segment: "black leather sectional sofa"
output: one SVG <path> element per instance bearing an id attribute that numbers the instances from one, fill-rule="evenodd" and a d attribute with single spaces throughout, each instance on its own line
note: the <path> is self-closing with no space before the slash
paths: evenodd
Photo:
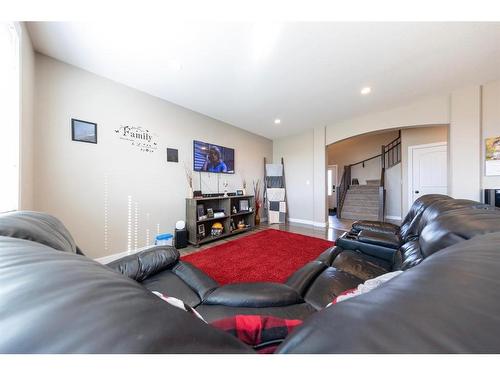
<path id="1" fill-rule="evenodd" d="M 0 215 L 0 353 L 252 353 L 251 348 L 227 334 L 164 302 L 150 292 L 154 290 L 181 299 L 193 307 L 208 321 L 237 314 L 256 314 L 303 319 L 304 323 L 277 348 L 280 353 L 500 353 L 500 232 L 500 210 L 473 201 L 453 199 L 443 195 L 429 195 L 416 200 L 401 227 L 374 222 L 359 222 L 331 248 L 290 276 L 286 283 L 243 283 L 220 286 L 200 270 L 179 259 L 179 253 L 171 247 L 157 247 L 102 265 L 84 256 L 63 224 L 52 216 L 33 212 L 17 212 Z M 402 274 L 371 292 L 325 308 L 339 294 L 367 280 L 393 270 L 405 270 Z"/>

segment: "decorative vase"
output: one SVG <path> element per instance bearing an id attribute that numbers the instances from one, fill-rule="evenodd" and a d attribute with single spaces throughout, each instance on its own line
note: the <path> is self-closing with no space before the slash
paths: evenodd
<path id="1" fill-rule="evenodd" d="M 255 226 L 260 225 L 260 221 L 261 221 L 259 213 L 259 208 L 257 205 L 255 212 Z"/>
<path id="2" fill-rule="evenodd" d="M 193 192 L 193 188 L 191 187 L 189 187 L 188 194 L 188 198 L 192 198 L 191 199 L 194 197 Z"/>

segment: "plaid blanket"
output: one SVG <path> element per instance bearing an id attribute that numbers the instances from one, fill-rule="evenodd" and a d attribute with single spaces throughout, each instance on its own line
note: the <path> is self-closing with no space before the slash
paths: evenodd
<path id="1" fill-rule="evenodd" d="M 301 324 L 302 320 L 291 320 L 283 319 L 271 316 L 245 315 L 237 315 L 235 316 L 219 320 L 211 323 L 211 325 L 233 335 L 248 345 L 252 346 L 258 353 L 265 354 L 269 354 L 274 352 L 278 346 L 293 329 Z"/>

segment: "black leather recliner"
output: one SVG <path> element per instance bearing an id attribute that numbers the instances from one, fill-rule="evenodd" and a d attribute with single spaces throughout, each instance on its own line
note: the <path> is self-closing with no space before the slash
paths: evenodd
<path id="1" fill-rule="evenodd" d="M 357 250 L 366 255 L 371 255 L 389 262 L 393 263 L 396 257 L 403 253 L 407 253 L 412 247 L 412 242 L 419 237 L 421 232 L 426 225 L 437 217 L 445 212 L 452 211 L 462 208 L 473 208 L 485 210 L 495 210 L 494 207 L 471 200 L 461 199 L 454 199 L 447 196 L 434 194 L 421 197 L 415 201 L 397 233 L 390 233 L 378 230 L 381 228 L 371 224 L 366 228 L 362 222 L 355 222 L 351 231 L 343 234 L 337 241 L 337 244 L 347 250 Z M 381 226 L 390 223 L 379 223 Z M 366 223 L 378 223 L 376 222 L 363 222 Z M 372 229 L 367 228 L 372 225 Z"/>
<path id="2" fill-rule="evenodd" d="M 377 247 L 384 247 L 393 249 L 397 249 L 404 243 L 413 236 L 418 235 L 418 226 L 425 210 L 431 205 L 436 202 L 442 203 L 455 200 L 446 195 L 436 194 L 430 194 L 418 198 L 409 209 L 408 213 L 403 220 L 401 226 L 386 222 L 362 220 L 354 222 L 350 231 L 342 237 L 348 240 L 353 240 L 368 244 L 366 249 L 373 248 L 381 251 L 384 249 L 377 249 Z"/>
<path id="3" fill-rule="evenodd" d="M 477 236 L 467 241 L 462 241 L 429 256 L 419 265 L 405 272 L 370 292 L 336 304 L 313 315 L 290 335 L 278 348 L 277 353 L 296 353 L 375 354 L 379 353 L 396 354 L 500 353 L 500 326 L 498 322 L 500 311 L 500 232 Z M 454 224 L 463 222 L 457 218 Z"/>
<path id="4" fill-rule="evenodd" d="M 115 260 L 105 266 L 141 284 L 144 288 L 180 299 L 200 312 L 208 322 L 239 314 L 271 315 L 284 318 L 304 319 L 316 311 L 313 307 L 306 303 L 300 293 L 286 284 L 274 283 L 240 283 L 221 286 L 206 274 L 192 265 L 181 260 L 179 253 L 175 248 L 168 246 L 154 246 L 143 251 Z M 14 237 L 40 243 L 62 252 L 84 255 L 82 251 L 78 249 L 73 238 L 63 223 L 53 216 L 43 213 L 27 211 L 18 211 L 0 215 L 0 236 Z"/>
<path id="5" fill-rule="evenodd" d="M 425 258 L 442 249 L 481 234 L 500 231 L 500 210 L 480 203 L 468 200 L 458 200 L 447 197 L 440 199 L 422 199 L 415 203 L 419 208 L 412 210 L 415 214 L 406 229 L 406 241 L 400 245 L 399 249 L 385 248 L 378 244 L 374 246 L 359 241 L 337 240 L 337 246 L 324 252 L 318 259 L 307 264 L 292 275 L 286 283 L 298 291 L 303 296 L 305 301 L 319 310 L 323 308 L 337 296 L 346 290 L 353 288 L 367 280 L 392 271 L 410 269 L 422 262 Z"/>
<path id="6" fill-rule="evenodd" d="M 306 303 L 298 292 L 293 288 L 284 284 L 267 282 L 257 283 L 244 283 L 230 284 L 221 286 L 206 274 L 194 266 L 179 259 L 179 252 L 173 247 L 154 247 L 136 254 L 130 255 L 112 262 L 106 265 L 112 269 L 140 283 L 150 291 L 157 291 L 165 295 L 179 298 L 195 309 L 209 322 L 237 314 L 270 315 L 286 318 L 304 319 L 316 310 Z"/>
<path id="7" fill-rule="evenodd" d="M 69 234 L 61 231 L 56 219 L 46 221 L 33 232 L 25 221 L 16 228 L 11 227 L 13 215 L 1 215 L 0 220 L 0 295 L 1 317 L 0 353 L 253 353 L 251 349 L 233 337 L 206 324 L 189 314 L 162 301 L 134 279 L 140 279 L 148 274 L 150 261 L 159 274 L 172 267 L 172 251 L 162 248 L 127 265 L 119 273 L 79 254 Z M 500 314 L 500 233 L 479 234 L 486 231 L 500 231 L 498 211 L 473 208 L 461 208 L 438 215 L 422 229 L 418 242 L 418 250 L 425 259 L 419 264 L 371 292 L 314 313 L 279 346 L 278 353 L 500 353 L 500 326 L 497 319 Z M 336 247 L 324 252 L 318 259 L 322 271 L 316 272 L 317 264 L 308 264 L 300 270 L 306 278 L 294 277 L 294 287 L 310 295 L 306 299 L 313 303 L 312 286 L 317 283 L 328 284 L 322 274 L 333 275 L 337 272 L 326 265 L 333 262 L 346 250 Z M 170 263 L 164 269 L 156 265 Z M 26 215 L 29 223 L 32 215 Z M 315 275 L 310 277 L 307 270 Z"/>

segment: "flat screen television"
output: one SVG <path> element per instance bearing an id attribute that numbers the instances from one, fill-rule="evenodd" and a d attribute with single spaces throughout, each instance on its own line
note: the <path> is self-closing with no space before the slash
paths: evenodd
<path id="1" fill-rule="evenodd" d="M 193 153 L 193 157 L 194 171 L 201 172 L 224 173 L 234 174 L 234 149 L 200 141 L 194 140 Z"/>

